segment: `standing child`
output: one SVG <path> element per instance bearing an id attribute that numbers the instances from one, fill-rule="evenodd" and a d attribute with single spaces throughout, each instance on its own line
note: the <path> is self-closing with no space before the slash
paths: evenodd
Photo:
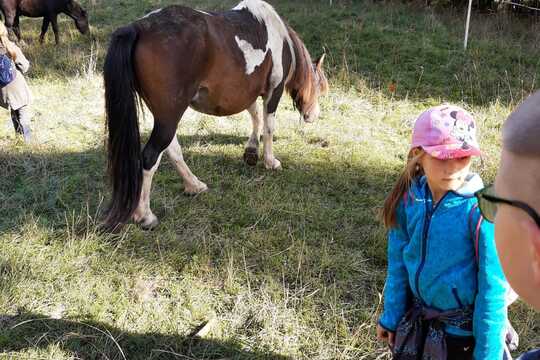
<path id="1" fill-rule="evenodd" d="M 412 145 L 405 170 L 385 202 L 383 213 L 385 225 L 388 229 L 388 271 L 384 295 L 384 311 L 377 327 L 378 338 L 386 340 L 393 349 L 394 359 L 458 359 L 497 360 L 503 358 L 507 316 L 505 298 L 508 287 L 497 256 L 492 225 L 482 220 L 474 193 L 484 187 L 480 177 L 470 172 L 471 157 L 481 155 L 477 141 L 475 122 L 470 114 L 457 106 L 443 105 L 426 110 L 415 122 Z"/>
<path id="2" fill-rule="evenodd" d="M 27 72 L 30 65 L 20 48 L 8 39 L 8 32 L 2 21 L 0 21 L 0 55 L 7 55 L 13 62 L 15 66 L 15 77 L 11 82 L 0 89 L 0 106 L 9 110 L 11 114 L 11 119 L 16 133 L 23 136 L 23 139 L 27 142 L 31 140 L 30 117 L 29 105 L 31 102 L 31 93 L 23 74 Z"/>

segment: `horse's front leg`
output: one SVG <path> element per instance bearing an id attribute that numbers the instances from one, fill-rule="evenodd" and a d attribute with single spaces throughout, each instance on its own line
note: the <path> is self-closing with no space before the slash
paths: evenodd
<path id="1" fill-rule="evenodd" d="M 255 166 L 258 160 L 258 156 L 259 140 L 261 128 L 261 123 L 262 123 L 259 110 L 256 101 L 247 109 L 251 117 L 252 125 L 252 132 L 246 146 L 244 154 L 244 160 L 248 165 Z"/>
<path id="2" fill-rule="evenodd" d="M 263 141 L 264 163 L 267 169 L 277 170 L 281 169 L 281 162 L 274 157 L 272 146 L 273 146 L 273 134 L 275 130 L 275 114 L 284 89 L 284 83 L 282 82 L 279 86 L 274 89 L 267 98 L 264 99 L 264 114 L 263 116 L 264 120 Z"/>

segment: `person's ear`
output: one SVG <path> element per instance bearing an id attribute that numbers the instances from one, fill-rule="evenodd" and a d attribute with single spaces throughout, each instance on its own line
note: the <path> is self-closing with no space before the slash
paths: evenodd
<path id="1" fill-rule="evenodd" d="M 412 157 L 423 156 L 425 152 L 424 151 L 421 147 L 416 147 L 411 150 L 411 153 Z"/>
<path id="2" fill-rule="evenodd" d="M 540 286 L 540 228 L 534 221 L 530 220 L 525 220 L 522 224 L 526 229 L 527 239 L 527 243 L 531 250 L 532 259 L 533 279 L 536 285 Z"/>

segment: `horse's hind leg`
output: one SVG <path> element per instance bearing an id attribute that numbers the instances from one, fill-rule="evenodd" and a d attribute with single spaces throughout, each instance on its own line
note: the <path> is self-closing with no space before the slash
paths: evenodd
<path id="1" fill-rule="evenodd" d="M 8 31 L 8 37 L 10 37 L 10 41 L 12 38 L 14 41 L 18 40 L 16 35 L 14 31 L 14 25 L 16 14 L 14 11 L 8 11 L 4 13 L 5 23 L 5 25 Z M 14 37 L 12 36 L 15 35 Z"/>
<path id="2" fill-rule="evenodd" d="M 20 42 L 21 40 L 20 24 L 19 19 L 19 15 L 16 15 L 14 21 L 13 30 L 16 36 L 18 41 Z"/>
<path id="3" fill-rule="evenodd" d="M 152 181 L 153 176 L 157 169 L 161 160 L 162 154 L 160 153 L 156 160 L 154 165 L 148 170 L 143 170 L 143 183 L 141 191 L 141 194 L 138 206 L 133 215 L 133 220 L 140 225 L 144 229 L 150 230 L 157 226 L 159 222 L 156 216 L 152 212 L 150 208 L 150 196 Z"/>
<path id="4" fill-rule="evenodd" d="M 56 45 L 58 45 L 60 42 L 58 26 L 57 19 L 57 14 L 52 14 L 49 18 L 53 29 L 55 40 Z"/>
<path id="5" fill-rule="evenodd" d="M 179 144 L 176 133 L 167 149 L 167 153 L 176 168 L 177 171 L 182 178 L 184 182 L 184 191 L 186 194 L 193 195 L 206 191 L 208 188 L 206 184 L 198 179 L 191 171 L 185 162 L 183 156 L 180 144 Z"/>
<path id="6" fill-rule="evenodd" d="M 168 121 L 164 122 L 159 118 L 155 118 L 154 127 L 151 135 L 142 153 L 143 163 L 143 183 L 139 203 L 133 215 L 133 220 L 145 229 L 152 229 L 158 225 L 158 219 L 152 212 L 150 208 L 150 196 L 153 177 L 159 165 L 163 152 L 170 144 L 175 135 L 178 122 L 178 119 L 172 118 Z"/>
<path id="7" fill-rule="evenodd" d="M 261 121 L 260 113 L 256 101 L 247 109 L 251 117 L 252 123 L 252 132 L 250 137 L 247 143 L 244 154 L 244 161 L 249 165 L 254 166 L 257 164 L 258 158 L 259 139 L 260 135 Z"/>

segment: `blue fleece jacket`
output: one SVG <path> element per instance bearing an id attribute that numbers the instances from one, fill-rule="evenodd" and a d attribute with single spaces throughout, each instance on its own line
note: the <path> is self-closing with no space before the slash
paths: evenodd
<path id="1" fill-rule="evenodd" d="M 486 221 L 482 221 L 479 231 L 478 252 L 478 261 L 476 260 L 475 241 L 475 225 L 480 221 L 480 212 L 475 205 L 477 201 L 473 193 L 483 187 L 482 181 L 478 175 L 470 174 L 461 189 L 456 192 L 448 192 L 434 207 L 431 193 L 425 177 L 417 178 L 397 208 L 397 227 L 390 229 L 388 236 L 388 270 L 384 294 L 384 311 L 379 321 L 380 325 L 393 332 L 407 310 L 406 306 L 410 292 L 426 305 L 441 310 L 450 310 L 470 305 L 474 305 L 473 326 L 472 333 L 450 326 L 445 329 L 448 334 L 460 336 L 474 336 L 476 342 L 474 358 L 478 360 L 498 360 L 503 358 L 504 340 L 507 316 L 505 297 L 508 287 L 496 251 L 493 225 Z"/>

